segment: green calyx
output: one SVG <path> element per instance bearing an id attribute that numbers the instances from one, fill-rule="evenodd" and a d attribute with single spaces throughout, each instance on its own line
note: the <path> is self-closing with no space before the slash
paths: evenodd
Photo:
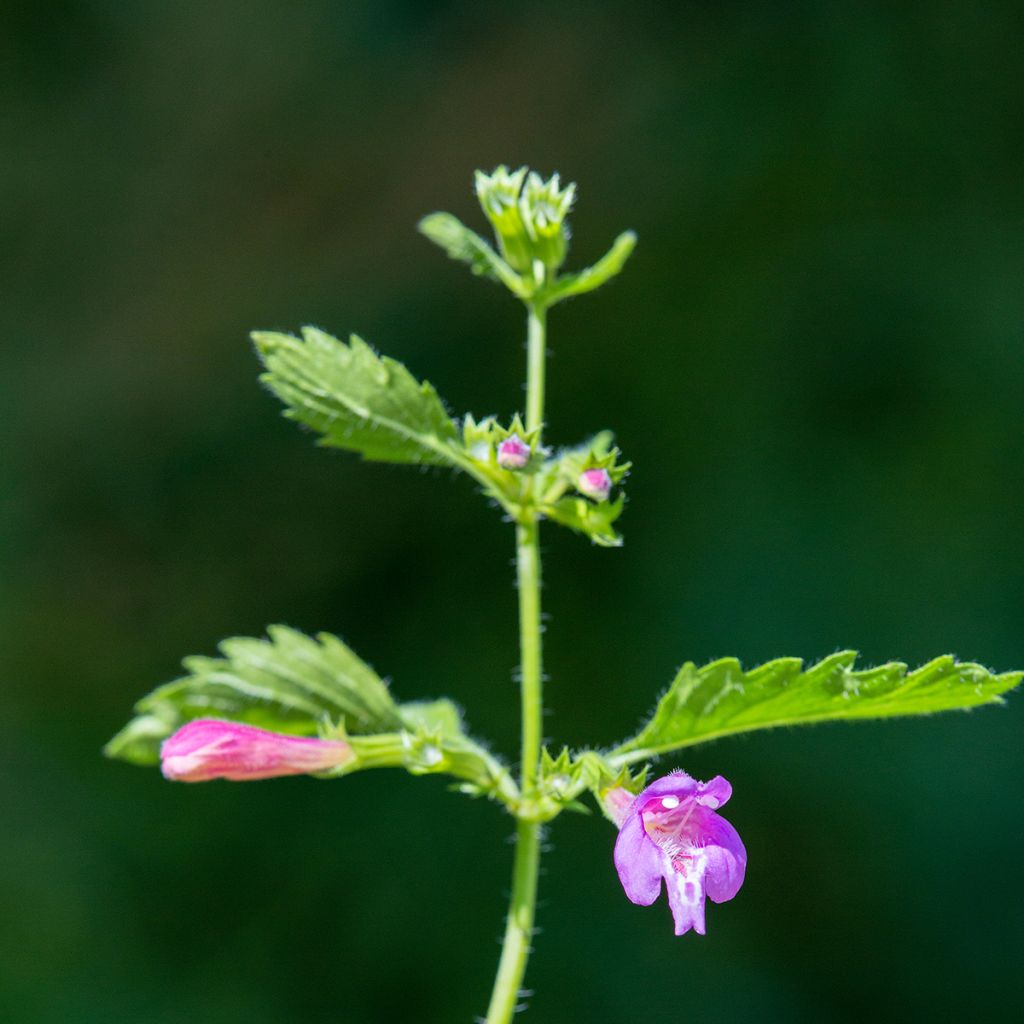
<path id="1" fill-rule="evenodd" d="M 475 191 L 483 211 L 491 223 L 503 258 L 516 272 L 534 274 L 538 261 L 546 271 L 556 271 L 564 262 L 568 247 L 569 229 L 566 219 L 575 197 L 576 187 L 573 182 L 561 189 L 557 172 L 545 182 L 537 173 L 522 167 L 512 173 L 502 164 L 489 175 L 477 170 L 475 177 Z"/>
<path id="2" fill-rule="evenodd" d="M 532 798 L 521 802 L 518 813 L 520 817 L 543 823 L 551 820 L 564 811 L 589 814 L 591 810 L 578 799 L 587 791 L 591 792 L 598 807 L 604 812 L 604 796 L 611 789 L 623 789 L 632 794 L 640 793 L 646 783 L 646 767 L 634 773 L 628 767 L 612 765 L 602 752 L 588 749 L 572 754 L 568 748 L 563 748 L 555 757 L 546 749 L 541 751 L 540 768 L 536 790 Z"/>
<path id="3" fill-rule="evenodd" d="M 465 416 L 462 425 L 462 443 L 470 457 L 480 466 L 498 469 L 498 450 L 503 441 L 516 438 L 531 449 L 528 463 L 519 471 L 530 473 L 535 472 L 541 467 L 548 452 L 540 444 L 540 429 L 527 430 L 520 415 L 516 413 L 506 428 L 492 415 L 477 422 L 470 413 Z"/>

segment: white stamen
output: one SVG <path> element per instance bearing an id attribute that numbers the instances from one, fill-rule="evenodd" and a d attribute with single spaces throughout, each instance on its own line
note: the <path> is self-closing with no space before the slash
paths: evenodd
<path id="1" fill-rule="evenodd" d="M 662 807 L 667 810 L 672 810 L 679 806 L 680 801 L 678 797 L 674 796 L 667 796 L 661 799 Z"/>

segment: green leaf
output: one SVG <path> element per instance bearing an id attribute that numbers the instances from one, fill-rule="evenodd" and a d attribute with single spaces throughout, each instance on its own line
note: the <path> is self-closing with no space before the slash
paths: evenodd
<path id="1" fill-rule="evenodd" d="M 463 224 L 453 215 L 442 212 L 436 212 L 421 219 L 417 226 L 423 235 L 446 252 L 450 258 L 467 263 L 475 274 L 501 282 L 518 297 L 526 297 L 526 286 L 521 278 L 503 258 L 483 238 Z"/>
<path id="2" fill-rule="evenodd" d="M 153 713 L 142 713 L 130 720 L 128 724 L 107 743 L 103 749 L 105 756 L 139 765 L 150 766 L 158 764 L 160 744 L 184 721 L 172 707 L 156 708 Z"/>
<path id="3" fill-rule="evenodd" d="M 613 751 L 608 760 L 613 764 L 627 764 L 648 759 L 680 748 L 737 733 L 780 726 L 836 720 L 875 719 L 968 708 L 989 703 L 1001 703 L 1000 695 L 1018 685 L 1024 673 L 1016 672 L 994 675 L 978 664 L 958 663 L 951 655 L 938 658 L 909 673 L 905 664 L 893 662 L 873 669 L 853 670 L 857 652 L 844 650 L 804 670 L 801 659 L 783 658 L 744 672 L 736 659 L 723 659 L 698 668 L 690 662 L 683 666 L 642 732 Z"/>
<path id="4" fill-rule="evenodd" d="M 370 346 L 353 334 L 347 344 L 316 328 L 304 327 L 301 338 L 276 332 L 254 332 L 252 336 L 267 371 L 261 379 L 288 406 L 285 415 L 322 433 L 321 444 L 360 452 L 368 460 L 425 464 L 458 464 L 460 454 L 457 429 L 431 384 L 417 381 L 400 362 L 376 354 Z"/>
<path id="5" fill-rule="evenodd" d="M 402 703 L 399 707 L 399 714 L 406 727 L 413 730 L 419 730 L 427 734 L 451 737 L 462 735 L 464 731 L 462 715 L 458 707 L 449 699 L 443 698 L 432 701 L 416 701 Z"/>
<path id="6" fill-rule="evenodd" d="M 105 748 L 106 755 L 141 764 L 158 763 L 160 743 L 185 722 L 205 716 L 243 722 L 276 731 L 315 736 L 325 725 L 340 726 L 349 734 L 382 732 L 401 727 L 403 719 L 384 682 L 338 638 L 322 632 L 314 639 L 282 625 L 268 628 L 269 639 L 231 638 L 219 644 L 223 658 L 191 657 L 183 661 L 189 674 L 152 692 L 135 706 L 138 714 Z"/>
<path id="7" fill-rule="evenodd" d="M 628 231 L 619 235 L 608 252 L 592 266 L 578 272 L 560 275 L 553 284 L 544 290 L 538 298 L 545 306 L 550 306 L 567 298 L 583 294 L 596 289 L 620 273 L 636 246 L 637 238 L 634 232 Z"/>

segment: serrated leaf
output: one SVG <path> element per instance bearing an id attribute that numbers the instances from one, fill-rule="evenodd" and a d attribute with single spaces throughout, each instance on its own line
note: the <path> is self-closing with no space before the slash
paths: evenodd
<path id="1" fill-rule="evenodd" d="M 267 371 L 261 379 L 287 406 L 285 415 L 321 433 L 321 444 L 357 451 L 370 460 L 422 464 L 454 464 L 460 455 L 458 430 L 430 383 L 417 381 L 401 363 L 380 355 L 354 334 L 347 344 L 316 328 L 304 327 L 301 338 L 276 332 L 254 332 L 252 336 Z"/>
<path id="2" fill-rule="evenodd" d="M 183 660 L 189 675 L 156 689 L 136 705 L 137 716 L 104 748 L 107 755 L 145 765 L 158 763 L 160 743 L 186 721 L 203 717 L 217 717 L 251 724 L 280 732 L 314 736 L 326 722 L 339 725 L 352 734 L 383 732 L 403 725 L 399 710 L 382 680 L 338 638 L 322 632 L 315 639 L 285 626 L 273 626 L 268 629 L 269 639 L 231 638 L 219 644 L 223 657 L 191 657 Z"/>
<path id="3" fill-rule="evenodd" d="M 1001 702 L 999 696 L 1018 685 L 1024 673 L 1014 672 L 997 675 L 974 663 L 959 663 L 951 656 L 942 656 L 909 673 L 903 663 L 889 663 L 873 669 L 854 670 L 856 652 L 844 650 L 804 670 L 801 659 L 781 658 L 744 673 L 737 659 L 722 659 L 699 668 L 690 662 L 683 666 L 647 724 L 635 737 L 616 748 L 608 759 L 614 764 L 627 764 L 651 758 L 670 751 L 736 733 L 781 726 L 837 720 L 873 719 L 931 713 Z"/>

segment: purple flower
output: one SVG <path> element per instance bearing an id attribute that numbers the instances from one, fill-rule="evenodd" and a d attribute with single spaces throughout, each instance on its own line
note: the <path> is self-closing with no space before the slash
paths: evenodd
<path id="1" fill-rule="evenodd" d="M 531 447 L 516 434 L 512 434 L 497 446 L 497 461 L 500 467 L 509 470 L 518 470 L 524 468 L 528 463 L 531 453 Z"/>
<path id="2" fill-rule="evenodd" d="M 581 472 L 577 482 L 577 488 L 584 495 L 598 501 L 603 501 L 608 498 L 612 485 L 612 481 L 608 470 L 600 468 L 592 468 Z"/>
<path id="3" fill-rule="evenodd" d="M 235 722 L 210 719 L 197 719 L 180 728 L 161 745 L 162 772 L 170 781 L 199 782 L 219 778 L 242 781 L 323 771 L 350 762 L 355 756 L 348 743 L 282 734 Z"/>
<path id="4" fill-rule="evenodd" d="M 679 770 L 654 782 L 629 802 L 623 789 L 611 790 L 603 799 L 608 812 L 621 828 L 614 850 L 615 867 L 627 896 L 634 904 L 648 906 L 658 898 L 664 878 L 677 936 L 693 929 L 699 934 L 705 934 L 705 896 L 718 904 L 733 898 L 743 883 L 747 853 L 733 825 L 714 812 L 729 800 L 733 788 L 721 775 L 703 784 Z"/>

